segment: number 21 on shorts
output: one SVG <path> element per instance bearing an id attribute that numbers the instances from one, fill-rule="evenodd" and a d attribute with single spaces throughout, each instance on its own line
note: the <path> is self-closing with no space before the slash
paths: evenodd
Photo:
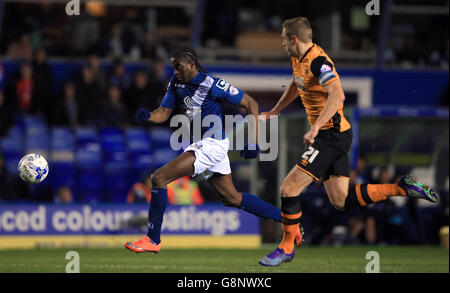
<path id="1" fill-rule="evenodd" d="M 312 163 L 319 153 L 319 150 L 314 149 L 312 146 L 309 146 L 307 151 L 302 155 L 302 159 L 306 160 L 308 163 Z"/>

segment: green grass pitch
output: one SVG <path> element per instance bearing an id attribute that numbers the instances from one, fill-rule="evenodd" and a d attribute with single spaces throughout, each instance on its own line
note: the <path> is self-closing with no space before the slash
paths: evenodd
<path id="1" fill-rule="evenodd" d="M 80 248 L 64 249 L 7 250 L 0 252 L 0 272 L 19 273 L 25 272 L 54 273 L 64 273 L 66 265 L 71 260 L 66 260 L 65 256 L 67 252 L 73 250 L 78 252 L 80 257 L 80 273 L 87 273 L 340 273 L 345 272 L 364 273 L 368 261 L 365 257 L 368 251 L 378 251 L 380 258 L 380 273 L 394 272 L 399 273 L 426 272 L 449 273 L 449 250 L 444 248 L 427 246 L 356 246 L 334 247 L 304 247 L 297 250 L 296 257 L 291 262 L 275 268 L 269 268 L 260 266 L 257 261 L 272 250 L 273 246 L 265 246 L 259 249 L 164 249 L 157 255 L 147 253 L 135 254 L 123 248 L 97 249 Z"/>

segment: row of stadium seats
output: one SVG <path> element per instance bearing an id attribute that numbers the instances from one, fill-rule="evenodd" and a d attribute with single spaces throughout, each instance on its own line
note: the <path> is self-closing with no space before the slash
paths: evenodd
<path id="1" fill-rule="evenodd" d="M 70 187 L 74 192 L 77 199 L 83 202 L 100 202 L 106 200 L 112 202 L 123 202 L 127 192 L 132 185 L 178 155 L 170 146 L 170 140 L 171 130 L 166 128 L 153 128 L 149 130 L 137 127 L 131 127 L 123 130 L 116 128 L 97 129 L 92 127 L 73 130 L 65 127 L 56 127 L 48 128 L 42 120 L 32 116 L 23 119 L 10 129 L 7 136 L 0 139 L 0 151 L 3 155 L 8 172 L 11 176 L 15 176 L 17 169 L 17 163 L 24 154 L 33 152 L 43 155 L 49 162 L 49 176 L 43 183 L 30 187 L 32 192 L 39 193 L 39 189 L 51 186 L 54 191 L 63 186 Z"/>

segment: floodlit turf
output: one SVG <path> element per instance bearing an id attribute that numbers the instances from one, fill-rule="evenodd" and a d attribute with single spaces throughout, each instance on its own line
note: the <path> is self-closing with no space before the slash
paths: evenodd
<path id="1" fill-rule="evenodd" d="M 135 254 L 123 248 L 111 249 L 56 249 L 14 250 L 0 251 L 0 272 L 45 272 L 64 273 L 68 262 L 65 258 L 67 252 L 73 250 L 78 252 L 80 257 L 80 273 L 148 273 L 152 272 L 165 273 L 268 273 L 272 272 L 283 273 L 302 273 L 349 272 L 364 273 L 367 262 L 365 256 L 368 251 L 377 251 L 380 256 L 380 272 L 397 272 L 401 273 L 416 272 L 434 272 L 449 273 L 449 250 L 440 247 L 418 246 L 395 246 L 391 247 L 381 246 L 315 247 L 305 247 L 298 250 L 295 259 L 287 264 L 283 264 L 276 268 L 261 267 L 256 261 L 271 251 L 272 247 L 265 246 L 264 248 L 247 250 L 231 249 L 207 249 L 203 250 L 169 249 L 163 250 L 157 255 L 147 253 Z"/>

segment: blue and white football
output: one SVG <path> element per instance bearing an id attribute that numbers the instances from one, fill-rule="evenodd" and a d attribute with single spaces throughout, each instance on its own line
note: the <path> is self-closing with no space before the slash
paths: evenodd
<path id="1" fill-rule="evenodd" d="M 44 157 L 38 154 L 32 153 L 26 155 L 19 161 L 18 168 L 18 174 L 22 180 L 28 183 L 39 183 L 45 180 L 49 172 L 49 168 L 48 163 Z"/>

